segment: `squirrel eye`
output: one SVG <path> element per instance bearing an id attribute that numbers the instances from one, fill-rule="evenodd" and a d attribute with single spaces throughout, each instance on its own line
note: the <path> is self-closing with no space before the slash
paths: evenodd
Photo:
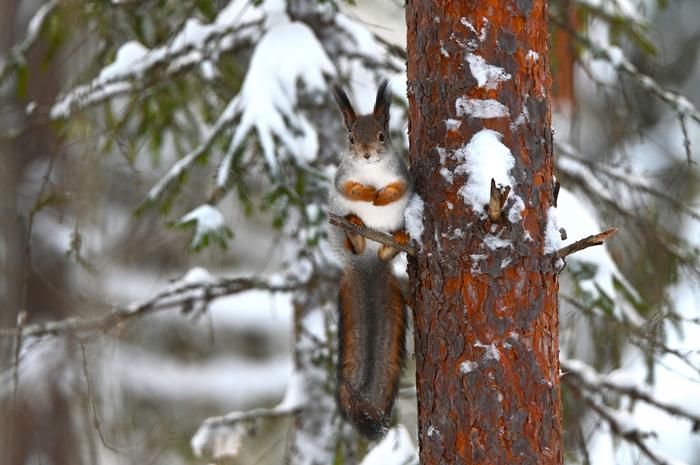
<path id="1" fill-rule="evenodd" d="M 384 132 L 379 132 L 378 137 L 379 142 L 384 142 L 385 138 L 385 137 L 383 133 Z"/>
<path id="2" fill-rule="evenodd" d="M 348 138 L 349 143 L 350 145 L 354 145 L 355 140 L 354 139 L 353 135 L 351 133 Z"/>

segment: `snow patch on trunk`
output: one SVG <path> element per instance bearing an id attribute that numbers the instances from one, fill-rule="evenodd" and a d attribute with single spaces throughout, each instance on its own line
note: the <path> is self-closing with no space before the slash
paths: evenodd
<path id="1" fill-rule="evenodd" d="M 465 203 L 480 215 L 485 215 L 484 206 L 488 204 L 490 197 L 490 187 L 491 179 L 495 179 L 496 185 L 511 186 L 511 190 L 515 183 L 509 172 L 514 166 L 515 162 L 512 153 L 501 141 L 501 134 L 488 129 L 483 129 L 473 136 L 469 143 L 454 152 L 454 157 L 462 163 L 455 169 L 454 174 L 464 174 L 468 176 L 467 182 L 458 190 L 458 194 L 463 198 Z"/>

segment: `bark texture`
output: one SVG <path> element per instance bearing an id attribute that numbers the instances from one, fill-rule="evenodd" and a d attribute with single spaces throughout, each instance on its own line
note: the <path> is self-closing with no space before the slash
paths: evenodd
<path id="1" fill-rule="evenodd" d="M 416 190 L 425 202 L 421 251 L 409 261 L 411 303 L 414 313 L 419 421 L 420 460 L 423 465 L 442 464 L 562 464 L 562 442 L 558 352 L 557 275 L 545 262 L 543 251 L 548 209 L 554 202 L 549 64 L 547 50 L 547 6 L 545 0 L 472 0 L 457 2 L 413 1 L 407 3 L 408 47 L 408 77 L 410 156 Z M 457 191 L 468 181 L 454 153 L 465 146 L 475 134 L 486 127 L 501 134 L 516 163 L 510 174 L 515 183 L 505 204 L 503 213 L 494 223 L 488 218 L 486 205 L 482 211 L 472 211 Z M 510 75 L 509 79 L 491 80 L 470 70 L 470 59 L 476 63 L 475 55 Z M 508 112 L 496 117 L 483 117 L 464 101 L 496 99 Z M 524 202 L 524 210 L 517 216 L 517 196 Z"/>

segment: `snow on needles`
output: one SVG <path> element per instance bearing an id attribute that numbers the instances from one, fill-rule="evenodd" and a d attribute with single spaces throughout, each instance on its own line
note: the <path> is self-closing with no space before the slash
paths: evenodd
<path id="1" fill-rule="evenodd" d="M 218 209 L 208 204 L 204 204 L 188 213 L 179 220 L 178 225 L 195 224 L 195 230 L 191 245 L 192 248 L 198 248 L 199 244 L 202 244 L 207 236 L 212 235 L 218 236 L 228 230 L 224 217 Z"/>
<path id="2" fill-rule="evenodd" d="M 334 66 L 311 29 L 303 23 L 290 21 L 286 16 L 280 16 L 262 38 L 255 49 L 239 95 L 242 112 L 240 122 L 235 131 L 228 151 L 217 176 L 217 184 L 222 187 L 228 181 L 229 171 L 224 168 L 230 165 L 230 159 L 252 129 L 256 130 L 267 165 L 273 175 L 279 172 L 274 139 L 278 138 L 291 154 L 303 164 L 316 155 L 318 142 L 316 132 L 307 119 L 295 112 L 297 101 L 297 83 L 302 81 L 307 91 L 324 90 L 326 86 L 324 75 L 333 76 L 335 72 Z M 294 128 L 287 127 L 292 122 L 296 124 Z"/>
<path id="3" fill-rule="evenodd" d="M 501 134 L 490 129 L 483 129 L 472 137 L 469 143 L 454 152 L 454 158 L 462 163 L 454 169 L 454 174 L 466 174 L 468 178 L 466 183 L 459 189 L 458 193 L 473 210 L 480 214 L 484 212 L 484 206 L 488 204 L 490 197 L 490 187 L 491 179 L 494 179 L 497 185 L 514 187 L 515 183 L 509 172 L 514 166 L 515 161 L 511 152 L 501 141 Z"/>

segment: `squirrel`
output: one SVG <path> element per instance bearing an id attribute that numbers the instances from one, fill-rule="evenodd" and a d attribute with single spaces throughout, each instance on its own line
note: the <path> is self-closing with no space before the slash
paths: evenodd
<path id="1" fill-rule="evenodd" d="M 337 387 L 337 401 L 341 415 L 352 424 L 359 433 L 372 440 L 382 437 L 388 428 L 404 362 L 406 325 L 405 299 L 390 262 L 400 251 L 394 247 L 367 240 L 361 235 L 339 228 L 333 228 L 329 233 L 329 242 L 339 256 L 343 265 L 339 296 Z M 407 164 L 392 146 L 388 128 L 391 97 L 388 81 L 384 79 L 378 89 L 373 113 L 357 116 L 343 88 L 334 85 L 333 93 L 348 131 L 348 149 L 341 159 L 329 197 L 329 212 L 344 217 L 357 226 L 364 226 L 392 234 L 396 243 L 407 244 L 410 238 L 404 230 L 404 212 L 412 191 Z"/>

